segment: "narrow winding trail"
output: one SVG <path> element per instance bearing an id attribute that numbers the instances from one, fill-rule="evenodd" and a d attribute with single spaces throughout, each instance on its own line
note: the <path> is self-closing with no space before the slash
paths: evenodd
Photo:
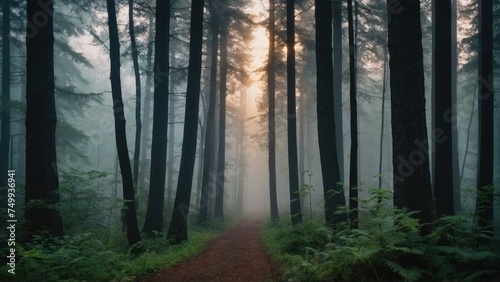
<path id="1" fill-rule="evenodd" d="M 242 221 L 227 233 L 211 242 L 201 254 L 186 263 L 164 270 L 151 276 L 145 281 L 152 282 L 158 281 L 181 282 L 221 282 L 228 281 L 261 282 L 278 281 L 279 275 L 279 271 L 277 266 L 265 252 L 260 238 L 261 232 L 261 220 L 254 219 Z"/>

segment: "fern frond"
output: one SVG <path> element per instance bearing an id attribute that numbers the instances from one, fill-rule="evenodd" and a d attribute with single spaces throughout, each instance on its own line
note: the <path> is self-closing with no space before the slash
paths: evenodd
<path id="1" fill-rule="evenodd" d="M 418 281 L 423 277 L 424 271 L 420 269 L 413 267 L 409 268 L 405 268 L 398 264 L 398 263 L 388 260 L 384 260 L 385 265 L 386 265 L 396 274 L 403 278 L 404 280 L 409 282 Z"/>

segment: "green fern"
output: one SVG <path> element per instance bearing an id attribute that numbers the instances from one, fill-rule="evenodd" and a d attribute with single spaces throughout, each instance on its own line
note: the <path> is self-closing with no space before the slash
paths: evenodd
<path id="1" fill-rule="evenodd" d="M 406 281 L 411 282 L 415 281 L 419 281 L 423 277 L 424 271 L 415 267 L 407 268 L 403 267 L 397 263 L 389 260 L 384 260 L 384 264 L 389 267 L 392 271 L 398 275 Z"/>

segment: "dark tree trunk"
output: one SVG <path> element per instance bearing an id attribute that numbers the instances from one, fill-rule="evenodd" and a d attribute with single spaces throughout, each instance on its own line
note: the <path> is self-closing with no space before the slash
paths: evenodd
<path id="1" fill-rule="evenodd" d="M 288 153 L 289 175 L 289 183 L 291 220 L 293 225 L 300 224 L 302 221 L 302 215 L 300 203 L 298 172 L 297 140 L 296 125 L 296 100 L 295 77 L 295 27 L 294 0 L 287 0 L 286 8 L 287 12 L 287 88 L 288 140 Z"/>
<path id="2" fill-rule="evenodd" d="M 115 0 L 107 0 L 108 22 L 110 45 L 110 51 L 111 71 L 110 76 L 112 92 L 114 116 L 115 120 L 115 135 L 117 150 L 122 177 L 123 193 L 125 202 L 126 210 L 125 210 L 127 234 L 129 244 L 133 245 L 141 240 L 138 227 L 136 212 L 136 205 L 134 192 L 132 171 L 129 158 L 127 141 L 126 136 L 126 123 L 124 110 L 124 106 L 122 98 L 120 70 L 120 51 L 118 31 L 116 16 Z"/>
<path id="3" fill-rule="evenodd" d="M 0 188 L 7 187 L 7 171 L 9 168 L 9 160 L 7 157 L 9 154 L 10 132 L 10 64 L 10 0 L 3 0 L 2 7 L 3 23 L 2 32 L 2 86 L 1 109 L 1 122 L 0 145 L 0 171 Z M 8 195 L 2 188 L 0 195 Z M 24 139 L 24 136 L 20 137 Z"/>
<path id="4" fill-rule="evenodd" d="M 269 49 L 267 70 L 268 76 L 268 97 L 269 101 L 268 126 L 268 142 L 269 164 L 269 180 L 270 198 L 271 220 L 275 221 L 279 220 L 279 216 L 277 200 L 276 173 L 276 147 L 275 114 L 275 59 L 275 5 L 274 0 L 269 0 Z"/>
<path id="5" fill-rule="evenodd" d="M 167 196 L 166 203 L 167 212 L 170 212 L 172 203 L 174 183 L 173 179 L 174 173 L 174 164 L 176 159 L 175 154 L 175 125 L 176 107 L 175 99 L 174 91 L 175 93 L 174 81 L 168 84 L 170 88 L 169 93 L 169 120 L 168 139 L 168 143 L 167 155 L 168 153 L 167 162 Z M 173 53 L 171 56 L 171 62 L 172 66 L 175 66 L 175 56 Z"/>
<path id="6" fill-rule="evenodd" d="M 133 171 L 133 179 L 135 188 L 137 189 L 138 183 L 139 166 L 141 135 L 142 126 L 141 119 L 141 81 L 139 67 L 137 46 L 135 37 L 134 24 L 134 17 L 133 0 L 129 0 L 128 4 L 129 6 L 129 32 L 131 43 L 131 55 L 132 55 L 136 92 L 136 107 L 135 116 L 136 128 L 134 148 Z"/>
<path id="7" fill-rule="evenodd" d="M 187 226 L 192 184 L 196 150 L 197 136 L 197 126 L 199 106 L 202 50 L 203 12 L 203 0 L 193 0 L 191 9 L 190 48 L 188 78 L 186 100 L 186 108 L 182 151 L 178 183 L 174 205 L 173 213 L 168 232 L 168 236 L 174 240 L 174 244 L 187 240 Z"/>
<path id="8" fill-rule="evenodd" d="M 342 22 L 342 11 L 343 1 L 337 0 L 332 3 L 333 15 L 333 84 L 334 106 L 334 115 L 336 135 L 336 143 L 340 177 L 343 184 L 344 180 L 344 159 L 343 112 L 342 106 L 343 102 L 342 95 L 343 68 L 342 48 L 343 37 Z"/>
<path id="9" fill-rule="evenodd" d="M 331 226 L 337 223 L 346 221 L 346 216 L 334 214 L 338 207 L 346 204 L 344 192 L 341 183 L 336 143 L 336 132 L 334 119 L 331 115 L 335 116 L 334 109 L 335 107 L 333 97 L 333 85 L 332 81 L 333 73 L 332 56 L 332 3 L 328 0 L 315 0 L 316 32 L 316 55 L 317 77 L 317 101 L 318 133 L 319 145 L 325 205 L 325 218 L 327 223 Z"/>
<path id="10" fill-rule="evenodd" d="M 225 139 L 226 131 L 226 103 L 227 81 L 227 76 L 228 64 L 227 60 L 228 52 L 228 21 L 226 16 L 222 22 L 220 32 L 220 89 L 219 97 L 220 101 L 219 118 L 219 135 L 217 171 L 216 186 L 216 194 L 214 216 L 215 218 L 224 219 L 224 203 L 225 181 L 225 149 L 226 137 Z"/>
<path id="11" fill-rule="evenodd" d="M 493 64 L 493 8 L 492 1 L 488 0 L 479 0 L 479 43 L 478 62 L 479 100 L 478 104 L 479 118 L 479 152 L 478 165 L 477 188 L 478 193 L 477 197 L 476 210 L 479 226 L 489 231 L 493 231 L 493 206 L 494 200 L 492 183 L 493 185 L 493 135 L 494 129 L 493 124 L 494 118 Z"/>
<path id="12" fill-rule="evenodd" d="M 452 95 L 451 91 L 452 83 L 451 56 L 451 0 L 433 0 L 433 16 L 435 39 L 433 54 L 433 67 L 434 91 L 433 96 L 435 108 L 434 129 L 435 134 L 444 136 L 438 139 L 434 138 L 435 154 L 435 162 L 433 175 L 434 179 L 434 195 L 436 203 L 436 208 L 439 215 L 454 215 L 454 207 L 452 159 L 452 126 L 451 122 L 452 112 Z"/>
<path id="13" fill-rule="evenodd" d="M 351 137 L 350 160 L 349 187 L 349 198 L 350 220 L 351 228 L 357 228 L 358 224 L 358 192 L 357 188 L 358 184 L 358 136 L 357 113 L 357 99 L 356 95 L 357 90 L 356 79 L 357 74 L 356 65 L 356 50 L 354 30 L 353 9 L 352 0 L 348 0 L 348 26 L 349 32 L 349 52 L 350 84 L 350 123 Z"/>
<path id="14" fill-rule="evenodd" d="M 49 235 L 63 236 L 63 229 L 61 219 L 55 206 L 59 203 L 59 187 L 55 141 L 55 135 L 57 118 L 56 113 L 54 91 L 54 51 L 53 44 L 54 40 L 53 29 L 53 2 L 49 0 L 27 1 L 27 17 L 28 23 L 26 40 L 27 62 L 26 66 L 27 70 L 26 139 L 27 144 L 26 153 L 26 184 L 25 191 L 26 211 L 25 216 L 29 223 L 28 229 L 31 236 L 38 231 L 48 231 Z M 35 18 L 42 16 L 46 19 L 46 25 L 35 25 Z M 42 205 L 32 205 L 32 201 L 41 201 Z M 6 140 L 8 146 L 10 139 Z"/>
<path id="15" fill-rule="evenodd" d="M 451 0 L 451 10 L 452 8 L 451 17 L 451 62 L 452 82 L 451 86 L 452 104 L 452 114 L 451 118 L 452 128 L 452 162 L 453 184 L 454 210 L 455 214 L 461 211 L 461 203 L 460 180 L 459 158 L 458 149 L 458 136 L 457 113 L 457 66 L 458 62 L 457 24 L 457 0 Z"/>
<path id="16" fill-rule="evenodd" d="M 148 232 L 154 231 L 163 232 L 163 219 L 165 184 L 166 162 L 167 145 L 168 123 L 169 85 L 169 41 L 170 19 L 170 0 L 162 1 L 158 0 L 156 8 L 156 24 L 155 47 L 154 73 L 155 83 L 154 92 L 153 121 L 150 176 L 150 186 L 146 216 L 143 231 Z"/>
<path id="17" fill-rule="evenodd" d="M 151 92 L 153 76 L 153 54 L 154 26 L 154 18 L 151 14 L 149 17 L 149 26 L 148 43 L 146 59 L 147 63 L 145 90 L 143 117 L 143 129 L 141 147 L 141 172 L 139 175 L 139 183 L 138 188 L 139 196 L 142 197 L 142 192 L 146 185 L 146 173 L 148 165 L 147 158 L 149 150 L 149 138 L 151 134 L 150 120 L 151 102 L 152 98 L 151 96 Z"/>
<path id="18" fill-rule="evenodd" d="M 205 131 L 203 166 L 203 171 L 201 191 L 200 202 L 200 209 L 198 221 L 200 224 L 206 222 L 209 217 L 209 209 L 210 201 L 209 197 L 214 186 L 214 181 L 211 177 L 214 171 L 214 167 L 213 162 L 215 158 L 215 135 L 216 131 L 215 124 L 216 105 L 217 69 L 219 24 L 219 19 L 216 12 L 212 6 L 211 13 L 211 33 L 212 37 L 211 48 L 210 82 L 208 111 L 205 126 L 206 133 Z"/>
<path id="19" fill-rule="evenodd" d="M 398 7 L 394 7 L 391 0 L 387 0 L 390 17 L 388 29 L 388 44 L 390 57 L 391 115 L 393 146 L 394 192 L 394 206 L 401 208 L 405 207 L 412 211 L 419 211 L 417 215 L 421 223 L 429 223 L 434 220 L 433 207 L 433 201 L 430 181 L 427 130 L 426 124 L 423 62 L 422 37 L 420 19 L 420 1 L 414 0 L 402 0 Z M 424 233 L 429 231 L 430 225 L 424 228 Z"/>

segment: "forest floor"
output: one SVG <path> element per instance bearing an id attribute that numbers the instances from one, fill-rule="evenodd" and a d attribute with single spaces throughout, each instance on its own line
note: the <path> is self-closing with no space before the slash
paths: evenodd
<path id="1" fill-rule="evenodd" d="M 266 254 L 261 238 L 261 233 L 262 221 L 258 219 L 243 220 L 225 234 L 209 243 L 205 250 L 198 256 L 183 264 L 166 269 L 147 278 L 143 281 L 150 282 L 162 281 L 181 282 L 204 282 L 215 281 L 219 282 L 230 281 L 259 282 L 278 281 L 280 276 L 277 264 Z"/>

